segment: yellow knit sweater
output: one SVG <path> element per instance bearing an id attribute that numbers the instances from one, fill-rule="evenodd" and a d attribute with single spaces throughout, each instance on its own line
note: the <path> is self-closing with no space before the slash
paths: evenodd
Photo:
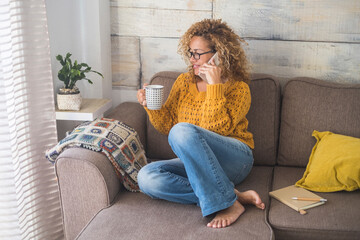
<path id="1" fill-rule="evenodd" d="M 253 135 L 247 131 L 248 123 L 246 116 L 249 110 L 251 103 L 251 98 L 249 86 L 244 82 L 230 80 L 222 84 L 207 85 L 207 92 L 199 92 L 196 83 L 192 82 L 190 73 L 184 73 L 179 76 L 175 82 L 165 103 L 160 110 L 150 110 L 145 107 L 152 125 L 160 132 L 167 135 L 172 127 L 179 122 L 185 122 L 193 124 L 222 135 L 235 138 L 247 144 L 250 148 L 254 148 Z"/>

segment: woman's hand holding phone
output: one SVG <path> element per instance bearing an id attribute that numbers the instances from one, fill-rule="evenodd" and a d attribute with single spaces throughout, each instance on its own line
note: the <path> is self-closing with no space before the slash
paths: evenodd
<path id="1" fill-rule="evenodd" d="M 199 76 L 205 81 L 209 84 L 214 84 L 221 83 L 221 70 L 218 66 L 219 62 L 218 59 L 218 55 L 216 52 L 212 57 L 208 62 L 208 63 L 203 64 L 199 69 Z"/>

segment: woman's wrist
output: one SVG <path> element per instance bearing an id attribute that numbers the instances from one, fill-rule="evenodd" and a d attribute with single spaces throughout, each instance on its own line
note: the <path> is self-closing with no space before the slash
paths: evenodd
<path id="1" fill-rule="evenodd" d="M 224 96 L 224 90 L 223 83 L 218 83 L 214 84 L 208 84 L 207 87 L 207 97 L 211 99 L 216 99 L 223 98 Z"/>

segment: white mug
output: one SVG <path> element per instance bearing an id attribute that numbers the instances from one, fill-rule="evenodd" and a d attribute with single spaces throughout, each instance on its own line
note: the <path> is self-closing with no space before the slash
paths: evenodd
<path id="1" fill-rule="evenodd" d="M 148 109 L 153 110 L 157 110 L 161 109 L 163 100 L 163 92 L 164 86 L 160 85 L 149 85 L 145 86 L 145 94 L 147 106 Z"/>

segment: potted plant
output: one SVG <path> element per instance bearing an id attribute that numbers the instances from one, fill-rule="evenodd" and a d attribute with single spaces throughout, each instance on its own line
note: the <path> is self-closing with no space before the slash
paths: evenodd
<path id="1" fill-rule="evenodd" d="M 59 80 L 64 82 L 64 87 L 59 89 L 57 96 L 57 102 L 59 110 L 80 110 L 82 100 L 79 89 L 76 86 L 76 82 L 80 80 L 87 80 L 90 84 L 94 83 L 89 79 L 86 76 L 87 73 L 92 72 L 100 75 L 103 79 L 103 75 L 100 73 L 91 69 L 92 68 L 85 63 L 79 63 L 75 60 L 73 64 L 70 58 L 72 54 L 67 53 L 64 59 L 60 54 L 56 56 L 56 58 L 62 66 L 58 73 Z"/>

